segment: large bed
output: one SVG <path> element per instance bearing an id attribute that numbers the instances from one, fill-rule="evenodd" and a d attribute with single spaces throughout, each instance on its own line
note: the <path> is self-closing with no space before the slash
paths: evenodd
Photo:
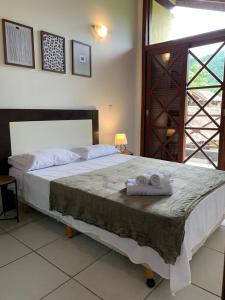
<path id="1" fill-rule="evenodd" d="M 221 223 L 224 217 L 225 209 L 225 183 L 206 195 L 190 214 L 185 223 L 185 233 L 180 255 L 177 259 L 175 264 L 167 264 L 157 252 L 150 247 L 144 246 L 140 246 L 134 239 L 121 237 L 113 233 L 98 227 L 62 214 L 58 212 L 49 209 L 50 185 L 52 181 L 69 176 L 82 174 L 114 166 L 119 166 L 124 163 L 130 161 L 135 160 L 136 156 L 132 156 L 117 154 L 113 154 L 108 156 L 102 157 L 87 161 L 75 162 L 67 165 L 47 168 L 24 173 L 14 168 L 10 168 L 10 175 L 16 177 L 18 184 L 18 188 L 22 201 L 42 212 L 54 218 L 72 228 L 87 235 L 126 256 L 135 264 L 142 264 L 144 267 L 157 273 L 162 277 L 170 280 L 171 291 L 175 293 L 190 284 L 191 280 L 190 261 L 195 252 L 203 245 L 206 240 L 216 229 Z M 46 126 L 45 135 L 52 136 L 51 146 L 55 146 L 54 142 L 60 141 L 58 146 L 65 147 L 79 146 L 94 143 L 98 143 L 98 115 L 96 111 L 33 111 L 25 110 L 18 112 L 18 110 L 0 110 L 0 115 L 4 116 L 3 123 L 7 131 L 2 132 L 1 140 L 3 143 L 1 150 L 2 168 L 3 171 L 7 169 L 5 162 L 6 158 L 12 154 L 22 153 L 29 150 L 38 150 L 38 147 L 50 146 L 42 134 L 38 136 L 38 132 L 43 131 L 43 126 Z M 76 134 L 76 142 L 72 141 L 73 144 L 69 144 L 65 139 L 65 134 L 64 129 L 68 132 L 66 124 L 58 122 L 70 119 L 74 121 L 74 131 Z M 32 131 L 37 138 L 31 146 L 29 140 L 28 136 L 28 131 Z M 55 131 L 54 126 L 57 126 L 60 123 L 62 139 L 57 135 L 54 139 Z M 39 121 L 48 121 L 51 120 L 56 123 L 53 127 L 48 124 L 40 124 L 36 126 Z M 86 121 L 81 128 L 79 121 Z M 76 133 L 76 121 L 78 124 L 78 131 Z M 22 146 L 20 140 L 23 140 Z"/>

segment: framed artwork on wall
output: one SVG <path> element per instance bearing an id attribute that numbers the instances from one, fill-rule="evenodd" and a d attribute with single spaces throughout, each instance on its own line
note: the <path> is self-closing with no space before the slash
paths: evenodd
<path id="1" fill-rule="evenodd" d="M 41 41 L 42 63 L 42 69 L 46 71 L 48 71 L 60 73 L 66 73 L 66 69 L 65 48 L 65 38 L 54 34 L 43 31 L 41 31 Z"/>
<path id="2" fill-rule="evenodd" d="M 72 74 L 75 75 L 86 77 L 92 77 L 92 55 L 91 46 L 87 44 L 73 40 L 72 43 Z"/>
<path id="3" fill-rule="evenodd" d="M 2 22 L 3 36 L 4 48 L 4 52 L 5 64 L 18 66 L 30 68 L 35 68 L 34 47 L 33 28 L 28 26 L 11 21 L 3 19 Z"/>

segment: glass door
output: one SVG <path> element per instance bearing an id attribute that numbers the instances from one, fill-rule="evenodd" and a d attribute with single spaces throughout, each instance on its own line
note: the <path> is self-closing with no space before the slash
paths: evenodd
<path id="1" fill-rule="evenodd" d="M 221 127 L 223 107 L 224 66 L 225 62 L 225 42 L 219 42 L 221 43 L 209 44 L 198 47 L 190 48 L 188 55 L 188 66 L 186 106 L 185 139 L 185 153 L 184 162 L 193 165 L 202 166 L 210 168 L 219 168 L 219 158 L 221 135 L 222 127 Z"/>

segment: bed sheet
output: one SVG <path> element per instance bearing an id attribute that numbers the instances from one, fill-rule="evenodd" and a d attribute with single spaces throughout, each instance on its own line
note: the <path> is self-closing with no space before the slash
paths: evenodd
<path id="1" fill-rule="evenodd" d="M 25 200 L 30 205 L 44 213 L 70 226 L 117 251 L 124 255 L 128 256 L 131 261 L 136 264 L 142 264 L 150 268 L 163 277 L 170 280 L 170 287 L 173 294 L 192 283 L 191 281 L 190 261 L 194 252 L 205 242 L 208 237 L 220 224 L 224 217 L 225 211 L 225 185 L 218 188 L 204 198 L 187 219 L 185 226 L 185 237 L 183 242 L 181 254 L 178 258 L 175 265 L 165 264 L 163 260 L 158 253 L 149 247 L 142 247 L 138 245 L 136 241 L 128 238 L 122 238 L 114 234 L 92 225 L 87 224 L 84 222 L 76 220 L 69 216 L 62 216 L 59 212 L 49 211 L 49 205 L 50 181 L 63 177 L 84 173 L 122 163 L 134 158 L 135 156 L 115 154 L 87 161 L 77 162 L 67 165 L 54 167 L 23 173 L 13 168 L 10 169 L 10 175 L 14 176 L 18 179 L 19 193 Z"/>

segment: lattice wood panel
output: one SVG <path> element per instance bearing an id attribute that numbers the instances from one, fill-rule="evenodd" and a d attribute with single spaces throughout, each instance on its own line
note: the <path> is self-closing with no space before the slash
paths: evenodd
<path id="1" fill-rule="evenodd" d="M 183 139 L 180 135 L 180 127 L 183 123 L 185 95 L 185 91 L 184 72 L 186 72 L 187 62 L 187 56 L 184 48 L 176 50 L 171 49 L 167 52 L 162 53 L 149 53 L 149 65 L 151 69 L 148 82 L 149 94 L 148 100 L 150 113 L 148 127 L 149 131 L 147 140 L 146 149 L 147 156 L 162 159 L 174 161 L 181 161 L 182 157 L 182 153 L 180 138 Z"/>

